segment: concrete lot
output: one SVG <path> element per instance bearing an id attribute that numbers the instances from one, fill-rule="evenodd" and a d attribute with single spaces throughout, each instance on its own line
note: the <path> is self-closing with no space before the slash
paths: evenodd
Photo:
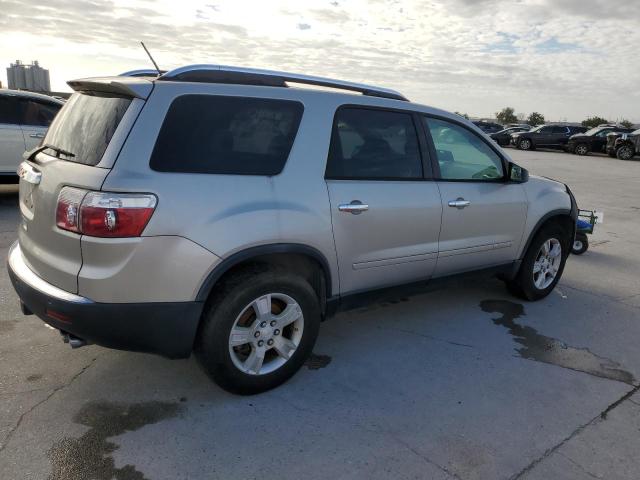
<path id="1" fill-rule="evenodd" d="M 233 478 L 392 479 L 640 479 L 640 357 L 640 162 L 625 162 L 603 156 L 580 157 L 562 153 L 509 151 L 515 160 L 535 173 L 569 182 L 581 206 L 605 211 L 605 222 L 591 239 L 592 247 L 584 256 L 570 258 L 559 288 L 540 303 L 523 303 L 509 296 L 499 281 L 489 278 L 478 281 L 452 281 L 423 295 L 342 314 L 323 325 L 315 352 L 319 356 L 284 386 L 256 397 L 239 397 L 224 393 L 207 379 L 194 360 L 171 361 L 149 355 L 112 351 L 95 346 L 72 350 L 37 318 L 22 316 L 4 266 L 0 272 L 0 479 L 228 479 Z M 18 222 L 17 196 L 12 188 L 0 187 L 0 257 L 5 258 Z"/>

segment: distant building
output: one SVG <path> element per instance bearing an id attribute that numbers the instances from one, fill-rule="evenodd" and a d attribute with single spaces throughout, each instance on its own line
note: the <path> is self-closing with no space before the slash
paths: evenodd
<path id="1" fill-rule="evenodd" d="M 31 65 L 23 64 L 19 59 L 7 69 L 8 85 L 8 89 L 27 90 L 37 92 L 50 92 L 50 84 L 49 71 L 41 67 L 36 60 Z"/>

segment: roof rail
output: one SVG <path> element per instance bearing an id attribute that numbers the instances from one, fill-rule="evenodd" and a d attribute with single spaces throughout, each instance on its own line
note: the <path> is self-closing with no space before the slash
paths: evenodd
<path id="1" fill-rule="evenodd" d="M 183 81 L 213 83 L 226 83 L 269 86 L 286 87 L 288 82 L 333 88 L 358 92 L 364 95 L 407 101 L 405 96 L 394 90 L 357 83 L 349 82 L 327 78 L 276 71 L 229 66 L 200 64 L 181 67 L 160 75 L 159 80 Z"/>
<path id="2" fill-rule="evenodd" d="M 154 69 L 137 69 L 129 71 L 119 74 L 118 76 L 139 77 L 144 77 L 148 76 L 157 77 L 167 72 L 162 70 L 161 69 L 160 73 Z"/>

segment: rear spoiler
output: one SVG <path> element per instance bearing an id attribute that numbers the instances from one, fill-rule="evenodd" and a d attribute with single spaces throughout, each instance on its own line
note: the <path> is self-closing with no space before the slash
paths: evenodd
<path id="1" fill-rule="evenodd" d="M 143 99 L 147 99 L 153 89 L 153 82 L 143 78 L 133 77 L 97 77 L 68 81 L 67 83 L 74 91 L 83 92 L 95 92 L 110 93 L 118 95 Z"/>

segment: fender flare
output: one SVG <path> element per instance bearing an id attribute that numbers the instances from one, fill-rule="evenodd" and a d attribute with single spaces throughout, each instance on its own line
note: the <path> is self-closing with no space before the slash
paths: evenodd
<path id="1" fill-rule="evenodd" d="M 522 261 L 522 260 L 526 254 L 533 239 L 547 221 L 552 218 L 561 216 L 568 217 L 573 220 L 572 224 L 573 226 L 572 235 L 572 239 L 575 235 L 575 219 L 572 214 L 572 210 L 568 209 L 557 209 L 549 212 L 539 219 L 529 235 L 523 249 L 518 261 Z"/>
<path id="2" fill-rule="evenodd" d="M 211 271 L 203 282 L 197 294 L 196 301 L 206 301 L 210 293 L 218 281 L 225 273 L 238 264 L 257 257 L 270 254 L 297 254 L 306 256 L 311 258 L 319 263 L 322 269 L 325 279 L 326 296 L 330 299 L 332 292 L 332 279 L 328 261 L 324 255 L 318 250 L 314 248 L 303 244 L 287 243 L 279 243 L 275 244 L 269 244 L 250 247 L 235 253 L 224 259 Z"/>

